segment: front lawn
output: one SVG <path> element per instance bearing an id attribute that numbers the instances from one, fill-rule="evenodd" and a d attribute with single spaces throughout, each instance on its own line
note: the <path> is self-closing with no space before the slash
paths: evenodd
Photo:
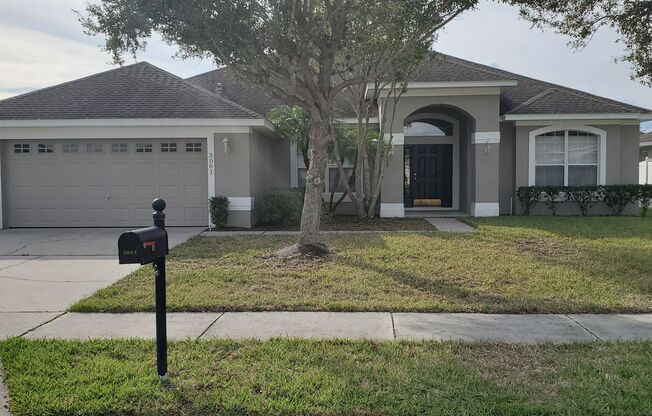
<path id="1" fill-rule="evenodd" d="M 118 415 L 383 415 L 594 415 L 648 415 L 652 413 L 652 373 L 648 370 L 652 357 L 652 342 L 523 346 L 519 345 L 418 342 L 395 342 L 274 340 L 267 342 L 243 341 L 186 341 L 170 343 L 170 388 L 162 387 L 155 376 L 154 342 L 133 340 L 87 341 L 32 341 L 14 339 L 0 343 L 0 356 L 6 369 L 6 380 L 12 401 L 11 409 L 15 416 L 38 415 L 74 415 L 83 416 Z"/>
<path id="2" fill-rule="evenodd" d="M 295 236 L 243 236 L 224 238 L 197 237 L 173 250 L 168 263 L 168 306 L 170 311 L 245 311 L 249 310 L 402 311 L 524 313 L 652 312 L 652 218 L 597 218 L 506 217 L 502 218 L 468 220 L 480 229 L 475 234 L 425 233 L 387 233 L 328 235 L 324 238 L 336 254 L 331 262 L 314 265 L 285 266 L 265 260 L 264 256 L 295 241 Z M 145 267 L 72 307 L 76 311 L 150 311 L 154 309 L 152 267 Z"/>

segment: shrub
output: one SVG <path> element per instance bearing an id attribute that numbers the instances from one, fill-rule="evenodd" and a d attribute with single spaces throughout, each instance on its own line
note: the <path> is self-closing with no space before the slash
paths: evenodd
<path id="1" fill-rule="evenodd" d="M 639 199 L 640 189 L 639 185 L 608 185 L 602 187 L 603 196 L 603 200 L 608 207 L 610 208 L 614 215 L 621 215 L 626 207 L 635 201 Z"/>
<path id="2" fill-rule="evenodd" d="M 563 188 L 566 195 L 566 200 L 575 202 L 580 209 L 582 216 L 587 216 L 589 211 L 596 203 L 602 199 L 602 187 L 596 186 L 571 186 Z"/>
<path id="3" fill-rule="evenodd" d="M 640 211 L 642 217 L 646 217 L 647 212 L 652 202 L 652 185 L 647 184 L 645 185 L 639 185 L 638 190 L 639 190 L 638 195 L 638 200 L 640 203 Z"/>
<path id="4" fill-rule="evenodd" d="M 289 226 L 299 224 L 303 205 L 303 191 L 296 189 L 288 189 L 286 190 L 275 190 L 267 192 L 258 200 L 258 219 L 260 223 L 268 225 L 278 225 Z"/>
<path id="5" fill-rule="evenodd" d="M 217 229 L 222 229 L 226 226 L 228 218 L 228 214 L 229 202 L 228 198 L 224 196 L 214 196 L 209 199 L 209 207 L 210 211 L 211 221 Z"/>
<path id="6" fill-rule="evenodd" d="M 526 187 L 522 187 L 517 190 L 517 196 L 522 206 L 525 215 L 530 215 L 531 210 L 536 204 L 540 199 L 541 195 L 540 191 L 537 187 L 531 186 Z"/>
<path id="7" fill-rule="evenodd" d="M 560 198 L 563 193 L 563 187 L 555 186 L 546 186 L 540 188 L 540 192 L 544 198 L 546 206 L 552 211 L 552 215 L 556 215 L 558 205 L 560 201 Z"/>

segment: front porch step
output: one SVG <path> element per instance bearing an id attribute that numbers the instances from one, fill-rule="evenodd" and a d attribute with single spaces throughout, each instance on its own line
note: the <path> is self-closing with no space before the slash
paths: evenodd
<path id="1" fill-rule="evenodd" d="M 470 215 L 465 212 L 461 211 L 457 211 L 431 210 L 409 210 L 405 209 L 405 217 L 416 218 L 447 218 L 466 217 Z"/>

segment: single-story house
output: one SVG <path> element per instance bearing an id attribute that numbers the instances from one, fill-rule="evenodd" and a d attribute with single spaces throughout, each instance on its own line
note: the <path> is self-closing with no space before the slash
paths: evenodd
<path id="1" fill-rule="evenodd" d="M 647 133 L 642 133 L 640 137 L 640 160 L 643 161 L 647 158 L 652 159 L 652 131 Z"/>
<path id="2" fill-rule="evenodd" d="M 141 226 L 151 223 L 150 200 L 161 196 L 168 202 L 167 219 L 171 226 L 206 226 L 209 222 L 207 198 L 223 194 L 230 199 L 229 225 L 251 227 L 256 221 L 255 199 L 270 189 L 300 186 L 306 170 L 292 145 L 280 138 L 264 115 L 279 103 L 262 90 L 234 79 L 226 67 L 184 80 L 145 61 L 0 101 L 0 227 L 111 227 Z M 492 216 L 517 212 L 516 189 L 525 185 L 625 184 L 638 182 L 639 138 L 640 123 L 652 119 L 652 111 L 557 85 L 445 55 L 436 55 L 413 74 L 391 120 L 385 120 L 381 128 L 386 138 L 392 132 L 393 152 L 383 178 L 380 213 L 384 218 L 432 214 L 437 211 L 464 213 L 474 216 Z M 332 168 L 326 178 L 328 190 L 340 191 Z M 344 106 L 338 106 L 338 117 L 344 122 L 354 116 Z M 378 111 L 381 115 L 391 100 L 381 100 Z"/>
<path id="3" fill-rule="evenodd" d="M 642 133 L 640 139 L 640 152 L 639 175 L 639 184 L 652 184 L 652 132 L 647 133 Z"/>

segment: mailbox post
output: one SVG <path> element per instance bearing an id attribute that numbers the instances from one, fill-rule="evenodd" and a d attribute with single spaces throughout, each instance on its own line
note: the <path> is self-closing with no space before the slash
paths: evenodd
<path id="1" fill-rule="evenodd" d="M 166 206 L 164 200 L 158 198 L 152 202 L 154 225 L 153 227 L 139 229 L 124 233 L 120 237 L 118 242 L 119 264 L 153 264 L 155 275 L 156 328 L 157 354 L 157 372 L 160 380 L 165 382 L 168 378 L 167 363 L 167 340 L 166 317 L 166 282 L 165 257 L 168 253 L 168 237 L 165 227 L 165 216 L 163 212 Z"/>
<path id="2" fill-rule="evenodd" d="M 155 272 L 155 290 L 156 324 L 157 360 L 157 370 L 159 377 L 163 381 L 167 381 L 168 377 L 167 364 L 167 336 L 166 313 L 166 281 L 165 256 L 156 259 L 153 264 Z M 153 214 L 154 226 L 159 228 L 165 232 L 165 216 L 163 212 L 167 204 L 161 199 L 157 199 L 153 201 L 152 206 L 155 211 Z M 167 241 L 167 231 L 165 233 Z"/>

